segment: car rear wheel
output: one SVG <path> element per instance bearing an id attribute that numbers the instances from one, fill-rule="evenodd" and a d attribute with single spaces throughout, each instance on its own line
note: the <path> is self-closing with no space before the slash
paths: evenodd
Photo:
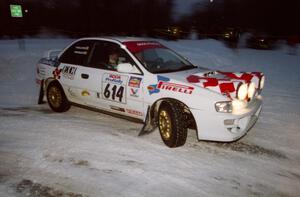
<path id="1" fill-rule="evenodd" d="M 70 104 L 64 93 L 63 89 L 62 88 L 57 82 L 52 82 L 54 83 L 50 83 L 47 89 L 47 97 L 48 103 L 51 109 L 56 112 L 63 112 L 67 111 L 70 107 Z"/>
<path id="2" fill-rule="evenodd" d="M 182 105 L 178 102 L 174 101 L 164 101 L 160 107 L 159 109 L 158 116 L 158 124 L 161 137 L 163 141 L 167 146 L 172 148 L 181 146 L 185 144 L 187 136 L 187 128 L 186 121 L 184 116 L 183 109 Z"/>

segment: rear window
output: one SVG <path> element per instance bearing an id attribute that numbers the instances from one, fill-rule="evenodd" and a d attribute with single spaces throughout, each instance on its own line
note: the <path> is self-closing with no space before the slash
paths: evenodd
<path id="1" fill-rule="evenodd" d="M 87 40 L 83 40 L 75 43 L 64 52 L 59 59 L 60 62 L 65 63 L 79 65 L 86 65 L 88 60 L 89 55 L 92 47 L 92 41 Z"/>

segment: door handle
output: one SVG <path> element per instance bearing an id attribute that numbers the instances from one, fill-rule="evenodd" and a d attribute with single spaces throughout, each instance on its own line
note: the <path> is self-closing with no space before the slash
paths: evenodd
<path id="1" fill-rule="evenodd" d="M 84 79 L 88 79 L 89 77 L 89 75 L 87 74 L 81 74 L 81 77 Z"/>

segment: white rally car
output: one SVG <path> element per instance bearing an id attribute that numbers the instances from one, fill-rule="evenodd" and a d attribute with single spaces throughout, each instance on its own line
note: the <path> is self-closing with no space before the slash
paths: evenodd
<path id="1" fill-rule="evenodd" d="M 39 102 L 40 104 L 45 93 L 49 105 L 53 111 L 60 112 L 67 111 L 72 103 L 73 104 L 99 110 L 107 113 L 119 115 L 145 123 L 140 134 L 152 131 L 158 126 L 162 139 L 167 146 L 172 147 L 182 146 L 186 140 L 188 128 L 196 129 L 199 140 L 225 141 L 233 141 L 239 139 L 255 124 L 262 107 L 262 98 L 260 94 L 264 86 L 265 76 L 260 72 L 223 72 L 195 66 L 181 56 L 156 41 L 134 38 L 84 38 L 75 41 L 57 55 L 53 55 L 56 51 L 49 51 L 46 57 L 42 58 L 37 65 L 37 82 L 40 86 L 40 93 Z"/>

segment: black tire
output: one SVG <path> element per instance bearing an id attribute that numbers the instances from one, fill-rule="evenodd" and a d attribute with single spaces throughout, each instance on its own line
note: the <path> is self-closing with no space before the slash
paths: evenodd
<path id="1" fill-rule="evenodd" d="M 58 82 L 53 82 L 49 84 L 47 88 L 47 100 L 50 107 L 53 111 L 58 112 L 64 112 L 70 109 L 70 104 L 67 98 L 66 97 L 64 92 L 62 88 Z"/>
<path id="2" fill-rule="evenodd" d="M 185 118 L 183 111 L 183 107 L 179 102 L 171 100 L 167 101 L 164 101 L 160 107 L 159 109 L 158 116 L 158 125 L 161 137 L 163 141 L 168 147 L 173 148 L 181 146 L 185 144 L 187 136 L 187 126 Z"/>

